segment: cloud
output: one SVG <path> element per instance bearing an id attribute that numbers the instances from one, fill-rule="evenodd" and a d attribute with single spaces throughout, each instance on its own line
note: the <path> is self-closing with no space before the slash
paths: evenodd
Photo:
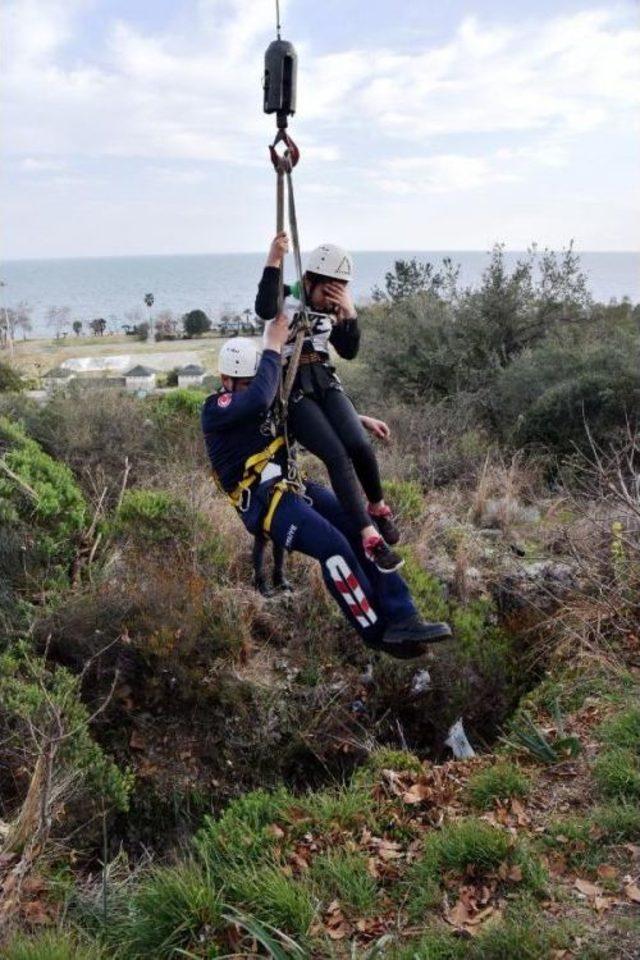
<path id="1" fill-rule="evenodd" d="M 273 26 L 273 10 L 264 0 L 199 0 L 194 19 L 180 31 L 143 32 L 121 19 L 110 23 L 104 48 L 94 63 L 65 60 L 65 48 L 90 8 L 86 0 L 17 0 L 8 6 L 7 102 L 12 148 L 15 152 L 251 162 L 257 142 L 267 128 L 259 106 L 263 48 Z M 317 56 L 309 43 L 301 43 L 298 131 L 315 134 L 310 156 L 322 162 L 340 155 L 336 140 L 323 147 L 319 142 L 323 133 L 374 131 L 386 141 L 404 139 L 429 149 L 431 139 L 454 134 L 527 133 L 544 137 L 576 135 L 604 124 L 612 114 L 626 114 L 640 98 L 640 32 L 617 18 L 615 12 L 596 10 L 539 22 L 492 26 L 472 17 L 464 19 L 448 42 L 397 53 L 390 46 L 372 51 L 354 49 Z M 453 180 L 467 175 L 460 170 Z"/>

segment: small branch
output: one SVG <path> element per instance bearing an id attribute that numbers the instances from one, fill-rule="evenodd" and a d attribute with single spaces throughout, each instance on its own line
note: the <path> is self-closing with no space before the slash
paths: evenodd
<path id="1" fill-rule="evenodd" d="M 31 487 L 9 468 L 4 459 L 0 458 L 0 468 L 29 496 L 38 504 L 40 499 L 36 492 Z"/>

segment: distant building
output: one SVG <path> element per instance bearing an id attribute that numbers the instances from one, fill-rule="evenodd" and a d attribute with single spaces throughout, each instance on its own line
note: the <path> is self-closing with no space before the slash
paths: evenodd
<path id="1" fill-rule="evenodd" d="M 45 389 L 49 392 L 59 388 L 67 386 L 71 380 L 76 376 L 73 371 L 56 366 L 43 375 L 42 379 Z"/>
<path id="2" fill-rule="evenodd" d="M 142 391 L 145 392 L 154 390 L 156 386 L 156 371 L 148 367 L 141 365 L 137 365 L 125 373 L 125 386 L 127 391 L 132 392 Z"/>
<path id="3" fill-rule="evenodd" d="M 202 384 L 206 373 L 204 368 L 196 364 L 189 364 L 178 371 L 178 387 L 187 387 Z"/>

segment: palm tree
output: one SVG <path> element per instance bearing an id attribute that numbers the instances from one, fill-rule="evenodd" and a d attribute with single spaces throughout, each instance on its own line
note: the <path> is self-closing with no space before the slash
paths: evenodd
<path id="1" fill-rule="evenodd" d="M 144 302 L 148 308 L 149 322 L 149 330 L 148 337 L 152 342 L 154 339 L 153 321 L 151 313 L 151 309 L 154 303 L 154 295 L 151 293 L 147 293 L 144 298 Z"/>

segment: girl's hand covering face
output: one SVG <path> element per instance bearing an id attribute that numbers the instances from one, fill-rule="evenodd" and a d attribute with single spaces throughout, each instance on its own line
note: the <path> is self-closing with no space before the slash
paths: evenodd
<path id="1" fill-rule="evenodd" d="M 353 301 L 347 283 L 334 280 L 329 280 L 323 284 L 323 291 L 326 301 L 334 308 L 338 322 L 355 317 L 356 313 Z"/>

